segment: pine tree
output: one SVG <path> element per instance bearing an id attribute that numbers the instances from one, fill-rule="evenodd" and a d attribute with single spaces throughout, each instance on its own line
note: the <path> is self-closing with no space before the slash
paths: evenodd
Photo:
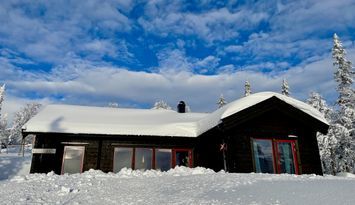
<path id="1" fill-rule="evenodd" d="M 221 94 L 219 99 L 217 103 L 218 107 L 220 108 L 224 106 L 226 103 L 227 105 L 227 102 L 224 98 L 223 94 Z"/>
<path id="2" fill-rule="evenodd" d="M 352 87 L 354 75 L 352 64 L 349 60 L 346 59 L 346 52 L 338 36 L 334 33 L 333 40 L 332 56 L 333 58 L 333 65 L 335 68 L 334 76 L 335 80 L 338 84 L 337 86 L 337 90 L 339 93 L 337 104 L 339 106 L 339 110 L 336 115 L 334 120 L 335 128 L 337 129 L 335 133 L 338 140 L 338 146 L 336 151 L 337 155 L 339 170 L 337 171 L 355 172 L 355 132 L 354 128 L 355 122 L 355 97 L 354 90 Z"/>
<path id="3" fill-rule="evenodd" d="M 249 96 L 251 93 L 251 86 L 248 80 L 247 82 L 246 80 L 245 85 L 245 96 Z"/>
<path id="4" fill-rule="evenodd" d="M 284 78 L 282 84 L 281 90 L 282 89 L 281 93 L 284 95 L 289 96 L 290 94 L 289 90 L 289 86 L 286 80 Z"/>
<path id="5" fill-rule="evenodd" d="M 159 100 L 155 102 L 153 107 L 151 108 L 154 109 L 160 109 L 171 110 L 172 108 L 163 100 Z"/>

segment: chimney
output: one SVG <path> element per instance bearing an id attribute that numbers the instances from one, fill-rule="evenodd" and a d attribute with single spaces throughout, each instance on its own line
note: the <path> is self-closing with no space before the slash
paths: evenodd
<path id="1" fill-rule="evenodd" d="M 186 111 L 186 105 L 184 101 L 180 101 L 178 105 L 177 106 L 177 112 L 180 113 L 185 113 Z"/>

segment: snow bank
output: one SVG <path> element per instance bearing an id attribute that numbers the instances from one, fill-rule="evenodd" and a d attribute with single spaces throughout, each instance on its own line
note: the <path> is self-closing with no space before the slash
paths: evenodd
<path id="1" fill-rule="evenodd" d="M 342 177 L 346 177 L 355 178 L 355 175 L 351 173 L 345 172 L 339 172 L 341 173 L 337 173 L 336 175 Z"/>
<path id="2" fill-rule="evenodd" d="M 222 172 L 215 173 L 211 170 L 199 167 L 195 168 L 177 167 L 166 172 L 152 170 L 144 171 L 134 171 L 126 168 L 117 173 L 106 173 L 96 170 L 90 170 L 82 174 L 62 175 L 57 175 L 52 172 L 45 174 L 34 174 L 23 176 L 17 176 L 10 180 L 0 181 L 0 193 L 1 199 L 0 204 L 152 204 L 156 205 L 163 204 L 298 204 L 355 204 L 355 179 L 347 177 L 304 175 L 299 176 L 286 174 L 277 175 L 271 174 L 234 174 Z"/>
<path id="3" fill-rule="evenodd" d="M 212 170 L 201 167 L 197 167 L 192 169 L 187 167 L 181 166 L 177 166 L 173 169 L 171 169 L 165 172 L 163 172 L 156 170 L 148 170 L 144 171 L 140 170 L 135 170 L 124 168 L 119 172 L 116 175 L 119 177 L 126 178 L 139 177 L 141 178 L 146 177 L 150 177 L 171 176 L 183 176 L 194 175 L 209 174 L 216 173 Z"/>

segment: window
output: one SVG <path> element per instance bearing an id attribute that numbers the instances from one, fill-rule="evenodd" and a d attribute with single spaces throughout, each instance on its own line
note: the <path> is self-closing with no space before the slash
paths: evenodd
<path id="1" fill-rule="evenodd" d="M 85 147 L 83 146 L 65 146 L 64 149 L 63 159 L 62 168 L 62 174 L 66 173 L 70 174 L 77 173 L 81 173 L 83 169 L 83 164 Z"/>
<path id="2" fill-rule="evenodd" d="M 171 149 L 155 149 L 155 169 L 161 170 L 162 171 L 166 171 L 170 169 L 172 164 L 172 153 Z"/>
<path id="3" fill-rule="evenodd" d="M 152 154 L 153 150 L 150 148 L 135 148 L 135 169 L 144 169 L 142 170 L 152 169 Z"/>
<path id="4" fill-rule="evenodd" d="M 145 170 L 150 169 L 157 169 L 163 171 L 167 171 L 172 167 L 179 166 L 183 166 L 192 167 L 192 149 L 181 149 L 147 148 L 119 147 L 116 147 L 114 150 L 113 168 L 113 172 L 118 172 L 124 167 L 128 168 Z"/>
<path id="5" fill-rule="evenodd" d="M 192 155 L 191 150 L 187 149 L 175 149 L 174 152 L 174 166 L 181 166 L 192 167 Z"/>
<path id="6" fill-rule="evenodd" d="M 275 172 L 274 168 L 273 153 L 272 141 L 270 140 L 253 140 L 253 147 L 255 166 L 255 171 L 259 173 L 273 173 Z"/>
<path id="7" fill-rule="evenodd" d="M 278 140 L 280 141 L 275 141 L 275 144 L 277 152 L 277 161 L 278 173 L 282 173 L 297 174 L 298 172 L 297 159 L 295 143 L 294 141 L 286 140 Z"/>
<path id="8" fill-rule="evenodd" d="M 264 173 L 281 173 L 298 174 L 298 170 L 296 144 L 296 140 L 285 140 L 257 139 L 253 139 L 253 144 L 252 142 L 253 149 L 255 172 Z"/>
<path id="9" fill-rule="evenodd" d="M 120 147 L 116 147 L 114 150 L 114 162 L 113 171 L 115 172 L 119 172 L 122 168 L 126 167 L 127 168 L 132 168 L 133 150 L 133 148 Z"/>

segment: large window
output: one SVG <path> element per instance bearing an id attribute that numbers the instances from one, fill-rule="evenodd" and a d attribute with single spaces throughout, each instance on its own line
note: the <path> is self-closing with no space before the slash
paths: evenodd
<path id="1" fill-rule="evenodd" d="M 295 140 L 287 140 L 257 139 L 253 139 L 253 152 L 254 158 L 255 172 L 264 173 L 281 173 L 298 174 L 297 155 L 296 148 L 296 144 Z"/>
<path id="2" fill-rule="evenodd" d="M 148 148 L 118 147 L 114 148 L 114 152 L 113 171 L 118 172 L 124 167 L 128 168 L 145 170 L 150 169 L 155 169 L 163 171 L 166 171 L 173 167 L 178 166 L 183 166 L 192 167 L 192 149 L 177 149 L 155 148 Z"/>
<path id="3" fill-rule="evenodd" d="M 161 170 L 162 171 L 166 171 L 170 169 L 172 164 L 172 150 L 170 149 L 155 149 L 155 169 Z"/>
<path id="4" fill-rule="evenodd" d="M 135 169 L 141 169 L 143 170 L 152 169 L 152 159 L 153 149 L 149 148 L 135 148 Z"/>
<path id="5" fill-rule="evenodd" d="M 83 169 L 83 164 L 85 147 L 83 146 L 65 146 L 64 149 L 63 159 L 62 168 L 62 174 L 67 173 L 71 174 L 76 173 L 81 173 Z"/>
<path id="6" fill-rule="evenodd" d="M 120 147 L 116 147 L 114 150 L 114 164 L 113 171 L 115 172 L 119 172 L 122 168 L 126 167 L 127 168 L 132 168 L 133 150 L 133 148 Z"/>
<path id="7" fill-rule="evenodd" d="M 182 166 L 191 167 L 192 165 L 192 157 L 191 150 L 185 149 L 177 149 L 175 150 L 174 151 L 174 166 Z"/>
<path id="8" fill-rule="evenodd" d="M 273 150 L 272 141 L 270 140 L 253 140 L 254 162 L 255 160 L 255 171 L 259 173 L 274 173 L 275 171 L 274 167 L 273 154 Z"/>

